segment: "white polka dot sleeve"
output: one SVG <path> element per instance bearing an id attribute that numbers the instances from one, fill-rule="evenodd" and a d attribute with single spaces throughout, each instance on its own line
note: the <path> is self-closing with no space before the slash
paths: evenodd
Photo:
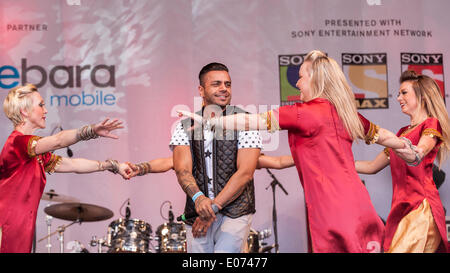
<path id="1" fill-rule="evenodd" d="M 257 131 L 239 131 L 239 134 L 238 139 L 239 137 L 238 145 L 238 149 L 245 148 L 258 148 L 262 149 L 263 147 L 262 142 L 262 138 L 259 132 Z"/>
<path id="2" fill-rule="evenodd" d="M 180 122 L 176 127 L 176 128 L 172 136 L 169 146 L 169 148 L 173 151 L 174 146 L 188 146 L 190 145 L 188 136 L 184 130 L 182 125 Z"/>

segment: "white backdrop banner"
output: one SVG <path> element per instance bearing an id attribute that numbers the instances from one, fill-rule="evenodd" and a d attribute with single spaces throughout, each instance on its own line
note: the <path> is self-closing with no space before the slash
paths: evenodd
<path id="1" fill-rule="evenodd" d="M 174 109 L 198 110 L 202 103 L 197 90 L 199 69 L 211 61 L 222 62 L 229 67 L 233 85 L 233 103 L 255 113 L 298 101 L 298 92 L 295 85 L 304 56 L 312 49 L 321 49 L 339 62 L 353 89 L 361 113 L 374 122 L 394 132 L 408 124 L 409 118 L 402 113 L 396 99 L 401 71 L 412 69 L 432 77 L 438 82 L 447 101 L 446 70 L 449 62 L 450 36 L 448 31 L 450 2 L 446 0 L 319 0 L 315 1 L 301 0 L 226 0 L 171 0 L 163 1 L 123 0 L 1 0 L 0 5 L 0 95 L 2 102 L 10 88 L 29 82 L 36 84 L 48 107 L 47 129 L 36 132 L 42 136 L 50 135 L 59 126 L 68 129 L 99 121 L 106 117 L 115 117 L 124 121 L 126 127 L 118 133 L 120 140 L 94 140 L 77 144 L 71 147 L 75 157 L 103 160 L 109 158 L 136 163 L 171 155 L 168 145 L 175 123 L 179 120 Z M 154 231 L 167 220 L 169 200 L 177 217 L 183 212 L 185 197 L 177 182 L 175 174 L 171 171 L 163 174 L 153 174 L 126 181 L 108 172 L 82 175 L 70 174 L 55 174 L 47 177 L 46 191 L 53 189 L 58 193 L 75 197 L 82 202 L 106 207 L 114 212 L 113 218 L 104 221 L 83 223 L 66 228 L 65 242 L 80 241 L 92 253 L 97 248 L 88 246 L 92 236 L 105 237 L 109 223 L 124 216 L 124 203 L 129 197 L 132 218 L 143 220 L 151 225 Z M 307 252 L 307 240 L 303 192 L 295 168 L 272 171 L 290 194 L 276 191 L 280 252 Z M 255 172 L 256 212 L 252 226 L 255 230 L 272 229 L 272 193 L 270 187 L 271 178 L 264 170 Z M 374 176 L 362 175 L 380 217 L 386 219 L 389 212 L 392 192 L 390 169 L 386 169 Z M 271 155 L 290 154 L 286 132 L 271 135 L 264 134 L 265 153 Z M 378 146 L 367 146 L 361 142 L 354 144 L 355 159 L 372 159 L 383 149 Z M 36 236 L 39 240 L 47 234 L 45 207 L 54 203 L 41 201 L 36 226 Z M 11 122 L 2 114 L 0 139 L 3 144 L 12 129 Z M 439 190 L 445 208 L 450 208 L 450 187 L 445 182 Z M 52 218 L 51 231 L 70 222 Z M 36 244 L 36 252 L 47 252 L 46 240 Z M 60 252 L 57 239 L 55 235 L 51 238 L 52 252 Z M 450 166 L 446 161 L 442 171 L 450 172 Z M 66 156 L 63 148 L 55 153 Z M 273 243 L 273 234 L 266 242 Z"/>

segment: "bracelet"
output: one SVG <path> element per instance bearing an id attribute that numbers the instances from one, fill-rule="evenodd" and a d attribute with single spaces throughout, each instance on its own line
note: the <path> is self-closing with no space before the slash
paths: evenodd
<path id="1" fill-rule="evenodd" d="M 136 175 L 141 176 L 142 176 L 146 174 L 151 172 L 151 167 L 150 163 L 146 162 L 142 163 L 136 164 L 136 166 L 138 169 L 138 174 Z"/>
<path id="2" fill-rule="evenodd" d="M 408 138 L 404 137 L 400 137 L 400 139 L 402 139 L 406 141 L 410 149 L 414 152 L 415 156 L 415 160 L 412 162 L 408 162 L 404 161 L 410 166 L 417 166 L 421 163 L 422 159 L 419 154 L 419 153 L 415 151 L 416 146 L 412 144 L 412 143 Z"/>
<path id="3" fill-rule="evenodd" d="M 108 159 L 105 161 L 111 164 L 111 168 L 107 169 L 111 172 L 115 174 L 117 174 L 119 171 L 119 164 L 117 160 Z"/>
<path id="4" fill-rule="evenodd" d="M 419 153 L 414 151 L 415 153 L 415 160 L 412 162 L 407 162 L 406 161 L 407 165 L 412 166 L 417 166 L 421 163 L 422 159 L 419 155 Z"/>
<path id="5" fill-rule="evenodd" d="M 196 199 L 200 196 L 205 194 L 204 193 L 200 191 L 196 193 L 192 198 L 192 199 L 195 204 Z"/>
<path id="6" fill-rule="evenodd" d="M 86 125 L 78 129 L 77 132 L 76 137 L 78 141 L 82 140 L 85 141 L 90 139 L 94 139 L 99 137 L 94 130 L 95 123 L 90 125 Z"/>

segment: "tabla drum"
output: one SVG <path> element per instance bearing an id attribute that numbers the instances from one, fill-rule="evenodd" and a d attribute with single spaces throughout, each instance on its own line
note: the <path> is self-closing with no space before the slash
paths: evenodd
<path id="1" fill-rule="evenodd" d="M 150 252 L 149 245 L 150 247 L 151 236 L 152 230 L 150 224 L 138 219 L 123 219 L 121 218 L 111 223 L 108 228 L 107 243 L 109 247 L 108 253 L 146 253 Z"/>
<path id="2" fill-rule="evenodd" d="M 177 223 L 171 222 L 173 223 L 165 223 L 159 226 L 156 232 L 155 239 L 158 243 L 158 245 L 156 248 L 159 253 L 187 253 L 186 231 L 184 223 Z"/>

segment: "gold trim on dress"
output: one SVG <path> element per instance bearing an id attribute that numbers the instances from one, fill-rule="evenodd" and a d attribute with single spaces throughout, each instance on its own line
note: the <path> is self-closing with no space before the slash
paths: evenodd
<path id="1" fill-rule="evenodd" d="M 386 155 L 389 160 L 390 160 L 390 149 L 392 148 L 387 148 L 387 147 L 383 149 L 384 154 Z"/>
<path id="2" fill-rule="evenodd" d="M 273 116 L 273 112 L 271 109 L 270 111 L 262 113 L 259 114 L 260 118 L 266 123 L 267 129 L 270 133 L 272 133 L 278 130 L 281 130 L 278 120 Z"/>
<path id="3" fill-rule="evenodd" d="M 31 158 L 36 156 L 35 147 L 36 149 L 37 141 L 42 137 L 36 136 L 32 136 L 28 141 L 27 148 L 27 152 L 29 157 Z"/>
<path id="4" fill-rule="evenodd" d="M 56 169 L 60 164 L 62 160 L 62 157 L 58 155 L 52 154 L 51 153 L 51 157 L 49 161 L 46 165 L 44 169 L 48 174 L 50 174 L 54 173 Z"/>
<path id="5" fill-rule="evenodd" d="M 379 131 L 380 127 L 379 126 L 374 124 L 371 122 L 370 121 L 370 125 L 367 135 L 366 133 L 365 142 L 368 145 L 376 143 L 377 140 L 378 142 L 379 135 Z"/>
<path id="6" fill-rule="evenodd" d="M 442 141 L 443 141 L 443 137 L 441 133 L 435 129 L 433 128 L 428 128 L 424 130 L 421 135 L 422 136 L 426 135 L 427 136 L 432 137 L 436 137 Z"/>

